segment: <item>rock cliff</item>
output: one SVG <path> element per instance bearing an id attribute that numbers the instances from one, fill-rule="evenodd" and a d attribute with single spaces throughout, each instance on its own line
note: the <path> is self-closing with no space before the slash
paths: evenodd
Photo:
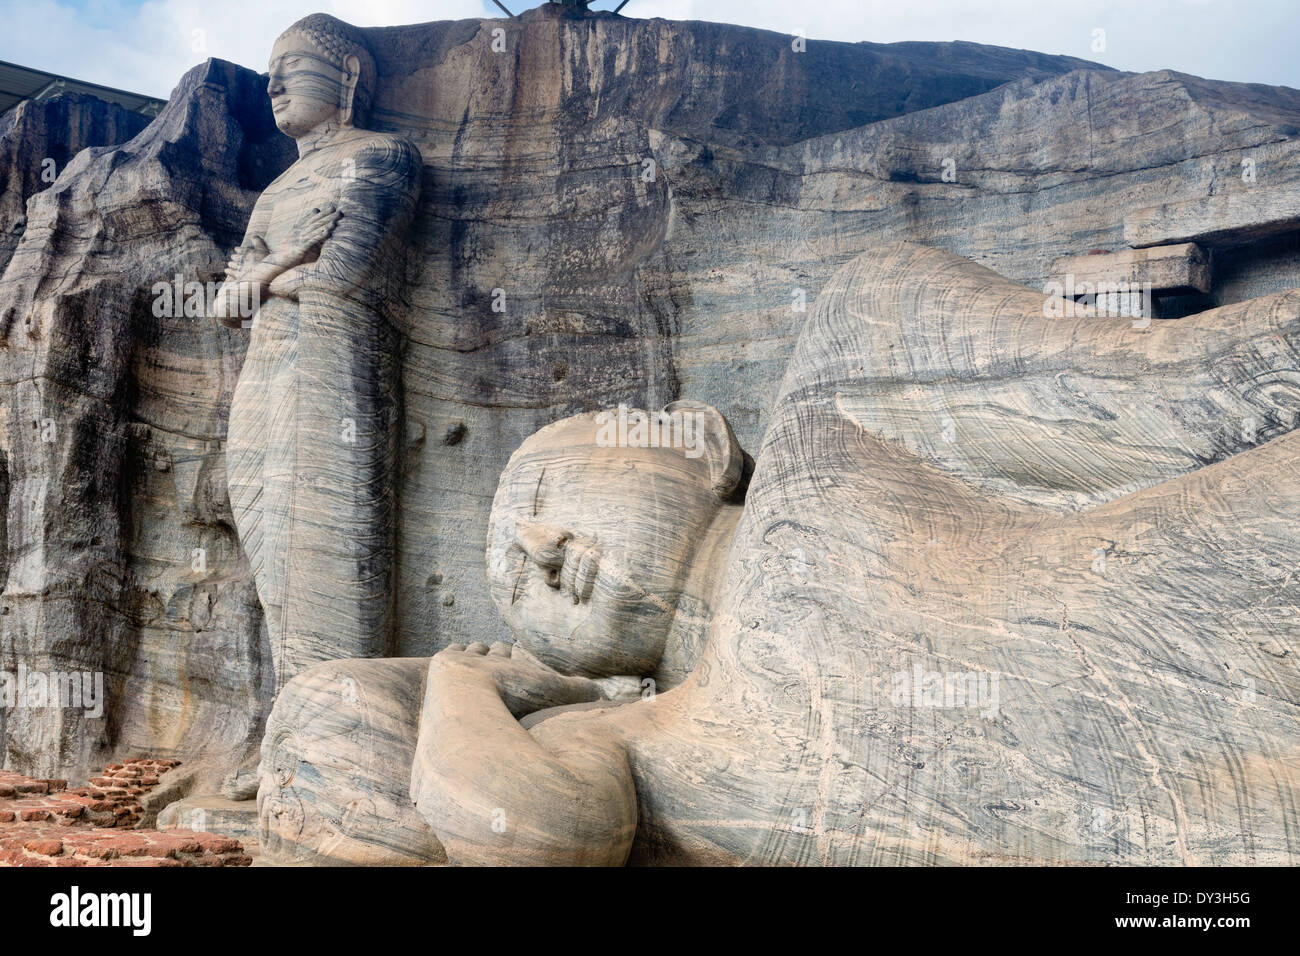
<path id="1" fill-rule="evenodd" d="M 1213 264 L 1208 291 L 1175 290 L 1160 306 L 1173 311 L 1230 304 L 1291 286 L 1300 264 L 1300 92 L 1158 72 L 1134 76 L 1073 59 L 966 44 L 812 42 L 738 27 L 537 11 L 515 20 L 458 21 L 366 30 L 380 77 L 373 125 L 411 137 L 426 164 L 400 314 L 405 382 L 402 463 L 398 489 L 396 655 L 422 657 L 447 644 L 504 637 L 483 569 L 487 516 L 498 477 L 513 449 L 540 427 L 572 413 L 621 403 L 656 409 L 679 397 L 708 402 L 724 412 L 744 447 L 757 448 L 797 335 L 835 269 L 868 247 L 903 239 L 947 249 L 1033 287 L 1054 277 L 1056 259 L 1100 251 L 1196 242 Z M 0 486 L 5 496 L 0 668 L 104 673 L 108 705 L 101 720 L 68 710 L 3 710 L 4 767 L 72 778 L 121 755 L 184 755 L 187 767 L 226 766 L 254 750 L 274 689 L 261 614 L 233 528 L 224 475 L 225 421 L 248 335 L 158 304 L 158 283 L 217 282 L 260 191 L 293 160 L 292 144 L 272 126 L 263 76 L 213 60 L 186 74 L 160 117 L 127 143 L 79 152 L 31 202 L 0 286 L 2 404 Z M 9 179 L 30 174 L 32 149 L 14 147 Z"/>

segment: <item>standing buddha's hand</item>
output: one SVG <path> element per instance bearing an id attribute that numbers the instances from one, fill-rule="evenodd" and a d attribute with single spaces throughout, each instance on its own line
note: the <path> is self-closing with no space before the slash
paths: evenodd
<path id="1" fill-rule="evenodd" d="M 246 246 L 239 248 L 228 262 L 225 271 L 225 282 L 237 282 L 244 278 L 250 268 L 259 264 L 269 255 L 270 250 L 261 236 L 254 235 Z"/>
<path id="2" fill-rule="evenodd" d="M 311 208 L 294 227 L 293 233 L 285 243 L 273 256 L 284 271 L 306 261 L 313 250 L 320 246 L 331 234 L 341 214 L 332 202 Z"/>

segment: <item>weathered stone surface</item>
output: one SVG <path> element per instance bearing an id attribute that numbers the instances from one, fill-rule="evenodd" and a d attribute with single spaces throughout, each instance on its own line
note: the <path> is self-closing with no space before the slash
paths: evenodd
<path id="1" fill-rule="evenodd" d="M 636 829 L 636 799 L 623 752 L 589 736 L 552 754 L 545 728 L 580 711 L 603 713 L 611 708 L 654 707 L 665 650 L 677 620 L 704 612 L 706 623 L 717 600 L 718 571 L 737 522 L 751 464 L 723 417 L 710 406 L 680 401 L 653 415 L 629 409 L 570 417 L 537 432 L 513 455 L 496 493 L 489 532 L 488 567 L 492 596 L 516 643 L 451 645 L 429 661 L 411 781 L 411 798 L 455 862 L 606 864 L 623 862 Z M 699 602 L 681 600 L 696 589 Z"/>
<path id="2" fill-rule="evenodd" d="M 443 776 L 497 774 L 476 736 L 474 695 L 501 692 L 509 701 L 511 727 L 517 733 L 574 708 L 614 706 L 651 697 L 681 682 L 700 656 L 717 599 L 718 573 L 741 513 L 743 490 L 753 466 L 716 410 L 696 403 L 677 401 L 655 416 L 626 407 L 605 415 L 582 415 L 547 426 L 517 451 L 496 495 L 488 556 L 494 602 L 521 646 L 474 644 L 429 659 L 357 660 L 318 665 L 290 681 L 275 702 L 263 748 L 258 806 L 266 857 L 273 862 L 418 865 L 446 859 L 433 833 L 443 813 L 420 803 L 440 800 L 427 789 L 424 770 Z M 442 706 L 466 725 L 466 737 L 447 736 L 452 753 L 417 755 L 417 738 L 428 741 L 446 730 L 432 714 Z M 496 671 L 491 689 L 459 665 L 472 652 L 489 654 Z M 642 496 L 677 507 L 638 511 L 625 504 Z M 578 450 L 591 443 L 595 422 L 605 425 L 592 455 L 580 458 Z M 447 703 L 442 695 L 463 687 L 471 698 Z M 629 442 L 654 443 L 639 455 L 628 451 Z"/>
<path id="3" fill-rule="evenodd" d="M 1051 279 L 1064 284 L 1068 275 L 1072 284 L 1089 283 L 1095 291 L 1099 284 L 1132 288 L 1147 285 L 1154 291 L 1167 292 L 1171 291 L 1209 293 L 1211 289 L 1211 264 L 1204 250 L 1193 242 L 1168 246 L 1159 246 L 1110 252 L 1099 250 L 1087 255 L 1064 257 L 1053 261 Z"/>
<path id="4" fill-rule="evenodd" d="M 77 153 L 86 148 L 112 146 L 129 140 L 147 126 L 150 121 L 144 115 L 86 94 L 64 93 L 43 101 L 23 101 L 4 117 L 0 131 L 0 271 L 8 261 L 26 225 L 25 204 L 32 195 L 48 187 Z"/>
<path id="5" fill-rule="evenodd" d="M 220 754 L 228 763 L 256 746 L 270 692 L 261 614 L 233 530 L 224 477 L 225 419 L 244 342 L 197 316 L 155 314 L 155 285 L 179 274 L 190 279 L 219 279 L 225 252 L 237 241 L 258 192 L 282 165 L 287 144 L 272 127 L 262 79 L 231 66 L 211 62 L 189 73 L 147 133 L 118 148 L 77 153 L 53 186 L 31 197 L 27 228 L 3 276 L 3 483 L 7 496 L 0 658 L 9 673 L 19 664 L 38 675 L 101 674 L 106 700 L 100 718 L 81 707 L 16 707 L 1 711 L 6 765 L 31 772 L 54 768 L 83 779 L 107 757 L 133 752 L 184 753 L 198 765 L 205 754 Z"/>
<path id="6" fill-rule="evenodd" d="M 259 843 L 259 828 L 256 805 L 252 800 L 234 800 L 218 796 L 196 796 L 170 802 L 158 815 L 156 825 L 158 830 L 183 830 L 211 832 L 238 839 L 247 850 L 257 847 Z"/>
<path id="7" fill-rule="evenodd" d="M 260 844 L 267 861 L 285 864 L 427 865 L 446 861 L 441 845 L 408 800 L 409 768 L 413 759 L 427 659 L 387 659 L 330 662 L 312 667 L 292 679 L 280 694 L 263 742 L 257 807 L 261 824 Z"/>
<path id="8" fill-rule="evenodd" d="M 1137 247 L 1189 240 L 1239 245 L 1281 233 L 1294 233 L 1300 226 L 1300 202 L 1293 187 L 1287 184 L 1281 187 L 1273 186 L 1166 203 L 1134 211 L 1125 219 L 1124 236 L 1126 241 Z"/>
<path id="9" fill-rule="evenodd" d="M 424 157 L 426 176 L 414 237 L 403 382 L 408 443 L 399 491 L 397 653 L 425 656 L 449 641 L 470 642 L 504 635 L 482 584 L 481 563 L 491 493 L 509 454 L 534 430 L 570 413 L 617 403 L 656 409 L 679 397 L 701 399 L 721 409 L 751 444 L 761 437 L 761 414 L 780 376 L 780 360 L 747 377 L 755 353 L 787 355 L 802 316 L 790 314 L 792 284 L 816 290 L 807 277 L 784 283 L 768 272 L 803 256 L 790 247 L 797 236 L 819 236 L 829 241 L 807 252 L 816 273 L 830 274 L 837 240 L 845 258 L 865 234 L 786 206 L 798 199 L 766 156 L 806 140 L 981 94 L 1011 80 L 1041 80 L 1086 65 L 1078 61 L 961 44 L 808 44 L 807 53 L 794 53 L 788 36 L 721 25 L 596 16 L 566 19 L 539 8 L 514 21 L 465 22 L 367 31 L 380 71 L 374 125 L 410 135 Z M 505 28 L 507 52 L 492 52 L 492 28 Z M 719 284 L 734 288 L 732 301 L 718 300 Z"/>
<path id="10" fill-rule="evenodd" d="M 296 140 L 300 158 L 261 194 L 215 301 L 214 318 L 233 327 L 251 326 L 249 346 L 231 403 L 226 472 L 236 527 L 264 611 L 278 688 L 310 664 L 360 656 L 384 657 L 391 650 L 394 597 L 395 480 L 401 407 L 400 342 L 394 320 L 406 277 L 403 255 L 420 185 L 421 157 L 408 138 L 366 129 L 376 76 L 372 57 L 360 32 L 335 18 L 316 13 L 289 27 L 273 47 L 268 87 L 277 126 Z"/>
<path id="11" fill-rule="evenodd" d="M 703 204 L 679 209 L 665 133 L 744 154 L 980 93 L 1016 78 L 1038 80 L 1083 65 L 1080 61 L 964 44 L 811 44 L 795 55 L 787 37 L 727 26 L 613 18 L 559 19 L 539 10 L 508 24 L 510 56 L 491 52 L 491 20 L 363 31 L 379 62 L 373 126 L 412 138 L 426 163 L 398 324 L 403 335 L 403 463 L 397 482 L 395 652 L 411 656 L 501 629 L 482 580 L 481 561 L 491 490 L 510 452 L 533 430 L 571 411 L 621 400 L 658 408 L 680 392 L 677 350 L 699 278 L 681 268 L 705 249 L 762 247 L 682 233 L 683 223 L 734 215 L 719 204 L 729 192 L 750 209 L 748 172 L 710 191 Z M 102 723 L 68 713 L 11 712 L 5 716 L 6 764 L 25 769 L 88 773 L 107 754 L 140 750 L 185 754 L 190 771 L 201 774 L 204 753 L 225 764 L 256 734 L 272 690 L 271 658 L 250 573 L 236 539 L 225 474 L 227 415 L 249 333 L 214 328 L 194 315 L 155 316 L 156 282 L 221 281 L 223 264 L 245 233 L 256 195 L 292 161 L 292 143 L 273 129 L 262 79 L 215 61 L 190 73 L 150 128 L 124 147 L 79 155 L 33 203 L 29 226 L 4 277 L 4 438 L 0 485 L 6 488 L 4 666 L 104 672 L 110 701 Z M 732 399 L 756 440 L 759 401 L 737 377 Z M 494 289 L 502 289 L 505 312 L 493 312 Z M 643 181 L 647 159 L 657 163 L 654 181 Z M 705 58 L 719 65 L 703 74 L 692 66 Z M 797 323 L 782 317 L 784 344 Z M 40 440 L 47 421 L 56 440 Z"/>
<path id="12" fill-rule="evenodd" d="M 684 685 L 651 699 L 555 716 L 526 731 L 515 718 L 530 692 L 575 700 L 574 678 L 627 672 L 625 621 L 665 604 L 683 573 L 676 556 L 706 513 L 684 482 L 658 479 L 646 456 L 669 469 L 674 451 L 619 448 L 642 484 L 628 487 L 588 415 L 543 429 L 512 458 L 494 505 L 489 567 L 495 595 L 518 646 L 448 648 L 431 659 L 411 794 L 455 863 L 1001 863 L 1294 864 L 1300 857 L 1295 818 L 1299 677 L 1295 653 L 1300 592 L 1289 573 L 1300 517 L 1296 489 L 1300 402 L 1288 383 L 1300 344 L 1300 290 L 1147 326 L 1091 313 L 1045 322 L 1041 294 L 942 250 L 904 243 L 864 254 L 837 271 L 800 337 L 762 446 L 718 591 L 719 604 L 703 656 Z M 583 610 L 549 580 L 594 523 L 601 550 L 638 556 L 595 585 L 622 597 L 622 616 Z M 516 530 L 507 568 L 491 562 L 502 525 L 548 528 L 546 549 Z M 542 467 L 553 484 L 538 504 L 526 492 Z M 1269 423 L 1244 437 L 1237 426 L 1249 414 Z"/>
<path id="13" fill-rule="evenodd" d="M 1063 256 L 1195 240 L 1216 264 L 1205 304 L 1226 308 L 1214 321 L 1257 323 L 1261 300 L 1294 286 L 1300 258 L 1295 219 L 1300 92 L 1170 74 L 1125 75 L 1068 59 L 958 44 L 810 44 L 796 55 L 785 36 L 717 25 L 534 13 L 513 21 L 470 21 L 362 31 L 377 60 L 373 128 L 413 143 L 424 165 L 391 320 L 401 343 L 400 449 L 395 457 L 391 652 L 409 657 L 505 637 L 483 569 L 491 494 L 511 453 L 538 429 L 574 413 L 623 403 L 655 409 L 681 397 L 716 406 L 745 448 L 781 438 L 776 400 L 797 339 L 836 268 L 876 244 L 905 238 L 991 265 L 1003 279 L 952 265 L 956 298 L 985 281 L 1026 302 Z M 31 205 L 31 221 L 4 277 L 4 410 L 0 485 L 5 489 L 3 664 L 105 672 L 110 704 L 100 724 L 72 712 L 5 711 L 6 765 L 61 776 L 138 749 L 183 754 L 199 790 L 250 751 L 274 692 L 273 653 L 227 497 L 225 420 L 249 333 L 153 314 L 153 283 L 173 276 L 220 281 L 222 264 L 247 233 L 255 197 L 293 160 L 289 141 L 273 132 L 261 80 L 216 62 L 188 75 L 162 116 L 129 145 L 80 157 Z M 1163 360 L 1185 400 L 1147 400 L 1134 433 L 1087 417 L 1092 396 L 1068 383 L 1093 376 L 1105 409 L 1141 398 L 1142 353 L 1111 366 L 1045 342 L 1055 361 L 978 399 L 955 396 L 963 380 L 941 364 L 912 391 L 883 391 L 860 413 L 865 431 L 1008 507 L 1088 512 L 1150 480 L 1168 483 L 1280 433 L 1293 384 L 1263 345 L 1216 371 L 1206 359 Z M 756 764 L 779 775 L 806 752 L 831 753 L 848 663 L 813 641 L 808 665 L 789 658 L 770 627 L 747 646 L 702 651 L 714 619 L 719 578 L 692 559 L 681 594 L 657 672 L 614 676 L 673 685 L 720 654 L 781 672 L 747 684 L 743 666 L 727 708 L 789 708 L 753 732 L 775 734 L 784 756 Z M 770 813 L 804 810 L 738 784 L 754 815 L 726 838 L 695 817 L 719 809 L 686 794 L 731 757 L 702 743 L 693 754 L 670 753 L 664 795 L 641 798 L 631 859 L 863 859 L 861 847 L 837 856 L 835 837 L 787 840 Z M 820 590 L 816 551 L 795 543 L 804 622 L 835 611 L 838 589 Z M 930 516 L 930 497 L 951 490 L 922 468 L 910 497 L 850 469 L 844 482 Z M 1025 839 L 1024 852 L 1054 859 L 1108 858 L 1062 822 L 1061 844 Z M 281 700 L 309 739 L 328 717 L 315 693 L 289 694 Z M 870 858 L 958 859 L 951 847 L 919 849 L 908 838 Z M 392 714 L 384 763 L 400 765 L 412 728 Z M 581 710 L 531 724 L 557 747 Z M 1125 835 L 1116 859 L 1163 859 L 1155 847 Z M 1213 379 L 1249 368 L 1266 376 L 1250 394 Z M 1286 858 L 1262 806 L 1260 857 Z M 424 859 L 416 823 L 386 851 Z M 1190 860 L 1211 838 L 1173 822 Z M 326 820 L 342 820 L 322 786 L 306 802 Z M 392 779 L 375 772 L 365 784 L 399 807 Z M 953 433 L 979 432 L 976 449 L 942 439 L 950 419 Z M 336 858 L 364 859 L 375 850 L 359 839 Z M 492 51 L 492 28 L 505 27 L 507 52 Z M 710 702 L 717 735 L 735 730 Z M 659 701 L 685 700 L 697 676 Z M 846 784 L 817 807 L 861 792 Z M 791 776 L 795 803 L 813 785 Z M 997 848 L 1010 829 L 972 842 Z M 644 701 L 612 711 L 630 722 Z M 726 554 L 730 531 L 705 548 Z M 841 556 L 862 563 L 861 541 Z M 1198 688 L 1179 705 L 1202 705 Z"/>

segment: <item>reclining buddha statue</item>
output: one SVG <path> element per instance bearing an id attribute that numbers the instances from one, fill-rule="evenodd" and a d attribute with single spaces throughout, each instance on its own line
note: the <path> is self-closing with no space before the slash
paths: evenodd
<path id="1" fill-rule="evenodd" d="M 1042 294 L 945 251 L 904 243 L 866 252 L 841 268 L 823 290 L 795 348 L 752 469 L 717 411 L 685 403 L 704 423 L 705 453 L 603 440 L 599 414 L 568 417 L 529 437 L 505 467 L 493 506 L 487 557 L 491 594 L 514 641 L 447 646 L 430 659 L 330 662 L 305 671 L 282 691 L 264 744 L 259 799 L 267 851 L 305 861 L 495 864 L 636 864 L 1295 863 L 1300 861 L 1300 672 L 1297 665 L 1300 438 L 1296 425 L 1300 291 L 1288 291 L 1154 324 L 1082 310 L 1046 319 Z"/>

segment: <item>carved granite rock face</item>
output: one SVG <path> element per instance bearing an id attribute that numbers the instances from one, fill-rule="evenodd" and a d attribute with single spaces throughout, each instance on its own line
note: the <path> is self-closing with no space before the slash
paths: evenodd
<path id="1" fill-rule="evenodd" d="M 269 663 L 260 611 L 234 533 L 226 490 L 223 448 L 230 397 L 245 344 L 202 318 L 202 295 L 187 314 L 183 296 L 170 295 L 174 282 L 219 281 L 225 256 L 239 237 L 258 193 L 288 160 L 288 143 L 274 131 L 260 78 L 232 66 L 210 62 L 189 73 L 147 134 L 114 149 L 82 151 L 64 168 L 55 184 L 31 197 L 25 230 L 3 277 L 3 482 L 7 495 L 1 659 L 11 673 L 19 662 L 45 677 L 71 672 L 102 673 L 107 697 L 102 718 L 88 720 L 81 708 L 16 708 L 0 711 L 6 766 L 84 774 L 111 756 L 156 750 L 232 760 L 257 744 L 269 699 Z"/>
<path id="2" fill-rule="evenodd" d="M 388 659 L 339 661 L 319 664 L 294 677 L 280 694 L 263 742 L 258 799 L 261 850 L 272 863 L 295 865 L 422 865 L 446 862 L 441 845 L 409 800 L 409 769 L 413 760 L 427 659 Z"/>
<path id="3" fill-rule="evenodd" d="M 712 549 L 702 547 L 715 523 L 735 525 L 727 503 L 742 494 L 747 460 L 725 420 L 715 409 L 698 403 L 676 402 L 655 414 L 628 408 L 570 417 L 539 431 L 513 454 L 498 486 L 488 530 L 487 569 L 494 603 L 516 642 L 549 667 L 566 674 L 592 678 L 657 677 L 684 592 L 689 592 L 692 566 Z"/>
<path id="4" fill-rule="evenodd" d="M 278 686 L 312 663 L 362 656 L 382 657 L 390 651 L 394 587 L 395 485 L 401 405 L 399 371 L 402 342 L 392 320 L 405 278 L 402 255 L 419 188 L 421 158 L 408 139 L 362 127 L 375 82 L 373 60 L 358 30 L 319 13 L 296 23 L 278 39 L 272 51 L 268 88 L 278 128 L 297 141 L 299 158 L 259 196 L 243 241 L 228 267 L 213 316 L 228 326 L 252 326 L 248 349 L 232 400 L 227 448 L 227 475 L 235 521 L 266 619 Z"/>
<path id="5" fill-rule="evenodd" d="M 84 148 L 108 147 L 128 141 L 148 125 L 149 119 L 140 113 L 81 93 L 65 93 L 40 102 L 30 100 L 20 103 L 0 121 L 0 213 L 0 271 L 8 261 L 26 226 L 25 204 L 28 198 L 50 185 L 71 159 Z"/>
<path id="6" fill-rule="evenodd" d="M 1300 289 L 1279 293 L 1158 324 L 1081 310 L 1065 320 L 1044 320 L 1044 295 L 944 251 L 903 243 L 861 255 L 836 272 L 801 335 L 768 428 L 725 567 L 716 567 L 718 604 L 703 656 L 682 686 L 645 700 L 559 714 L 529 728 L 518 723 L 520 686 L 561 696 L 573 690 L 507 647 L 449 647 L 430 660 L 411 795 L 454 863 L 951 864 L 955 863 L 1294 864 L 1300 857 L 1295 814 L 1300 592 L 1290 571 L 1299 528 L 1300 400 L 1292 385 L 1300 331 Z M 511 628 L 523 646 L 538 644 L 531 627 L 610 656 L 598 637 L 567 626 L 534 599 Z M 630 492 L 605 512 L 630 523 L 674 510 L 671 496 Z M 590 472 L 590 497 L 598 502 L 608 464 Z M 1235 428 L 1248 415 L 1271 423 L 1243 437 Z"/>
<path id="7" fill-rule="evenodd" d="M 378 66 L 371 126 L 412 140 L 425 164 L 393 323 L 403 337 L 392 652 L 409 657 L 506 636 L 483 566 L 492 493 L 512 452 L 537 429 L 572 414 L 625 403 L 655 409 L 681 397 L 715 405 L 749 449 L 762 439 L 796 338 L 835 269 L 873 244 L 907 238 L 959 253 L 1037 288 L 1059 259 L 1104 249 L 1196 242 L 1212 262 L 1211 290 L 1171 314 L 1242 302 L 1295 284 L 1300 94 L 1290 90 L 1205 81 L 1168 72 L 1131 76 L 1063 58 L 961 44 L 809 44 L 798 54 L 785 36 L 714 24 L 551 16 L 539 10 L 514 21 L 461 21 L 363 31 Z M 103 667 L 112 687 L 106 726 L 41 711 L 5 714 L 6 762 L 18 769 L 63 775 L 104 761 L 85 750 L 135 747 L 155 753 L 233 752 L 255 738 L 270 695 L 270 651 L 227 501 L 225 423 L 248 332 L 217 330 L 201 319 L 155 317 L 153 283 L 172 278 L 220 282 L 222 265 L 245 236 L 256 195 L 294 161 L 291 142 L 274 131 L 262 80 L 234 67 L 211 63 L 185 79 L 163 115 L 129 145 L 75 160 L 33 204 L 28 231 L 0 285 L 5 390 L 0 486 L 7 489 L 3 661 L 48 668 Z M 699 653 L 697 630 L 668 637 L 676 683 Z M 41 441 L 45 420 L 55 421 L 58 441 Z M 193 727 L 227 728 L 202 742 Z"/>
<path id="8" fill-rule="evenodd" d="M 266 859 L 279 863 L 421 864 L 446 860 L 436 834 L 447 833 L 451 808 L 432 780 L 497 774 L 478 739 L 475 698 L 491 692 L 507 700 L 506 728 L 515 734 L 566 711 L 631 703 L 672 687 L 695 666 L 711 619 L 721 568 L 743 506 L 743 493 L 753 465 L 716 409 L 683 400 L 653 414 L 629 408 L 572 416 L 539 431 L 514 453 L 497 489 L 486 560 L 494 600 L 517 643 L 454 645 L 431 671 L 429 659 L 348 660 L 315 666 L 286 683 L 271 713 L 259 771 L 258 817 Z M 470 740 L 450 734 L 434 713 L 449 705 Z M 449 686 L 471 696 L 447 704 Z M 433 742 L 439 735 L 454 746 L 439 752 Z M 471 659 L 492 674 L 462 669 Z"/>
<path id="9" fill-rule="evenodd" d="M 514 21 L 465 22 L 366 31 L 380 68 L 373 124 L 410 135 L 426 161 L 426 179 L 413 236 L 403 372 L 407 443 L 399 492 L 397 652 L 426 655 L 448 641 L 468 642 L 504 632 L 480 577 L 483 537 L 492 491 L 511 451 L 538 428 L 569 414 L 619 403 L 656 409 L 679 397 L 700 398 L 679 380 L 704 355 L 726 350 L 735 362 L 744 352 L 685 331 L 683 320 L 722 312 L 694 297 L 724 274 L 754 292 L 743 277 L 768 250 L 771 204 L 780 201 L 761 170 L 732 169 L 699 204 L 678 199 L 678 140 L 692 144 L 702 166 L 734 155 L 750 161 L 772 148 L 985 92 L 1013 78 L 1043 79 L 1085 65 L 1079 61 L 962 45 L 811 44 L 808 53 L 795 53 L 789 37 L 727 26 L 592 16 L 573 20 L 539 8 Z M 749 387 L 723 362 L 708 400 L 731 420 L 744 419 L 743 439 L 755 443 L 761 434 Z M 779 331 L 752 317 L 744 336 L 788 352 L 796 326 L 788 288 L 776 290 L 766 304 L 779 316 Z M 731 235 L 729 224 L 745 220 L 759 231 Z M 464 435 L 453 445 L 437 443 L 449 433 Z"/>

